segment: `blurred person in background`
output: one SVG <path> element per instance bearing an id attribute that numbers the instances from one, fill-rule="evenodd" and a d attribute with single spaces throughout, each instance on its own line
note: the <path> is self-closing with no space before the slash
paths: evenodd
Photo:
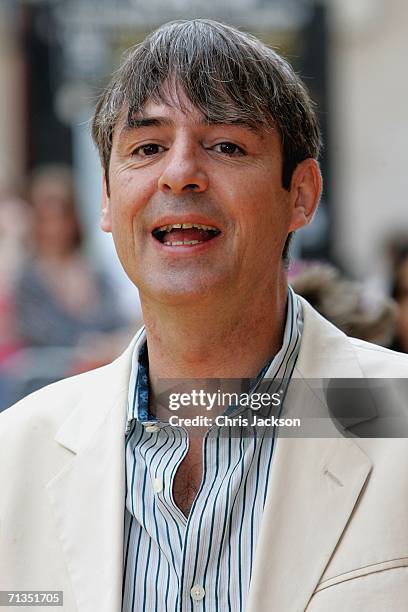
<path id="1" fill-rule="evenodd" d="M 32 222 L 30 207 L 10 187 L 6 178 L 0 175 L 0 363 L 16 350 L 20 345 L 19 336 L 16 325 L 14 295 L 18 278 L 27 256 Z"/>
<path id="2" fill-rule="evenodd" d="M 35 171 L 30 180 L 29 195 L 33 216 L 32 255 L 22 268 L 15 296 L 17 324 L 21 340 L 27 347 L 81 347 L 78 357 L 99 365 L 112 359 L 122 347 L 124 330 L 126 323 L 119 311 L 117 300 L 104 273 L 92 265 L 82 252 L 82 232 L 75 206 L 74 182 L 70 169 L 63 166 L 45 166 Z"/>
<path id="3" fill-rule="evenodd" d="M 323 316 L 348 335 L 369 342 L 387 347 L 391 347 L 397 323 L 397 305 L 389 298 L 380 292 L 368 289 L 361 283 L 348 279 L 338 270 L 330 264 L 302 262 L 301 270 L 290 276 L 292 288 L 303 297 Z"/>
<path id="4" fill-rule="evenodd" d="M 392 348 L 399 351 L 408 353 L 408 237 L 405 243 L 400 243 L 398 248 L 394 248 L 392 252 L 393 272 L 391 291 L 392 296 L 398 305 L 398 311 L 397 326 L 393 343 Z"/>
<path id="5" fill-rule="evenodd" d="M 0 173 L 0 410 L 7 406 L 9 395 L 10 384 L 8 365 L 22 345 L 16 320 L 15 295 L 16 283 L 26 259 L 28 252 L 29 239 L 31 235 L 31 210 L 27 203 L 19 197 L 16 190 L 10 184 L 9 178 Z"/>

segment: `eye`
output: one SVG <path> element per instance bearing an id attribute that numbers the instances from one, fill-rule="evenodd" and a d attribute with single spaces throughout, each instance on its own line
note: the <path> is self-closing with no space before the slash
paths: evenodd
<path id="1" fill-rule="evenodd" d="M 138 156 L 145 157 L 152 156 L 164 151 L 164 147 L 160 145 L 153 143 L 148 143 L 136 148 L 132 153 L 133 156 Z"/>
<path id="2" fill-rule="evenodd" d="M 244 152 L 242 148 L 235 144 L 231 142 L 223 142 L 217 144 L 213 147 L 215 151 L 231 156 L 242 155 L 244 155 Z"/>

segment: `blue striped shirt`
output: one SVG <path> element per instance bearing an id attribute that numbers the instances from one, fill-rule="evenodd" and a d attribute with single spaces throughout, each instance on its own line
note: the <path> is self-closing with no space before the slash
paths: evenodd
<path id="1" fill-rule="evenodd" d="M 227 437 L 218 435 L 220 427 L 203 437 L 203 474 L 201 483 L 187 519 L 177 506 L 172 495 L 174 476 L 189 448 L 188 434 L 185 428 L 158 421 L 148 411 L 148 367 L 145 332 L 141 330 L 135 346 L 130 377 L 126 442 L 126 494 L 122 612 L 190 612 L 199 610 L 205 612 L 244 612 L 251 578 L 252 567 L 267 490 L 275 436 L 255 436 Z M 289 287 L 286 321 L 282 348 L 260 373 L 255 386 L 261 381 L 272 387 L 275 380 L 281 380 L 279 388 L 286 388 L 293 371 L 300 345 L 303 322 L 301 303 Z"/>

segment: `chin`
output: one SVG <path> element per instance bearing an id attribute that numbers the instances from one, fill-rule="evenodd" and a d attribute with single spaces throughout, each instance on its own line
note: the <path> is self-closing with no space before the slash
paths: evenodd
<path id="1" fill-rule="evenodd" d="M 159 280 L 153 284 L 150 279 L 149 283 L 137 285 L 139 289 L 141 297 L 146 296 L 149 300 L 153 300 L 163 304 L 174 305 L 183 305 L 194 304 L 197 308 L 199 300 L 204 300 L 207 298 L 214 300 L 215 294 L 221 291 L 225 291 L 225 282 L 220 282 L 220 279 L 204 279 L 204 278 L 188 280 L 184 279 L 175 279 L 166 278 L 163 282 Z"/>

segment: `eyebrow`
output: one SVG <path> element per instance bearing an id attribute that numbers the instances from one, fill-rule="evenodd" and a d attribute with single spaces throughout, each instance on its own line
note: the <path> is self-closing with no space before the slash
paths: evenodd
<path id="1" fill-rule="evenodd" d="M 130 116 L 132 117 L 128 117 L 127 123 L 125 127 L 129 129 L 139 129 L 145 127 L 160 127 L 165 126 L 167 127 L 173 125 L 172 120 L 164 117 L 143 117 L 139 118 Z"/>
<path id="2" fill-rule="evenodd" d="M 147 117 L 149 116 L 141 117 L 129 116 L 125 124 L 121 129 L 120 136 L 125 135 L 129 132 L 136 129 L 141 129 L 147 127 L 170 127 L 174 126 L 174 121 L 169 118 L 160 116 L 158 117 Z M 229 121 L 224 120 L 216 121 L 207 121 L 204 117 L 195 123 L 200 126 L 215 126 L 219 125 L 243 127 L 258 135 L 262 134 L 262 126 L 253 125 L 243 120 L 237 119 Z"/>

